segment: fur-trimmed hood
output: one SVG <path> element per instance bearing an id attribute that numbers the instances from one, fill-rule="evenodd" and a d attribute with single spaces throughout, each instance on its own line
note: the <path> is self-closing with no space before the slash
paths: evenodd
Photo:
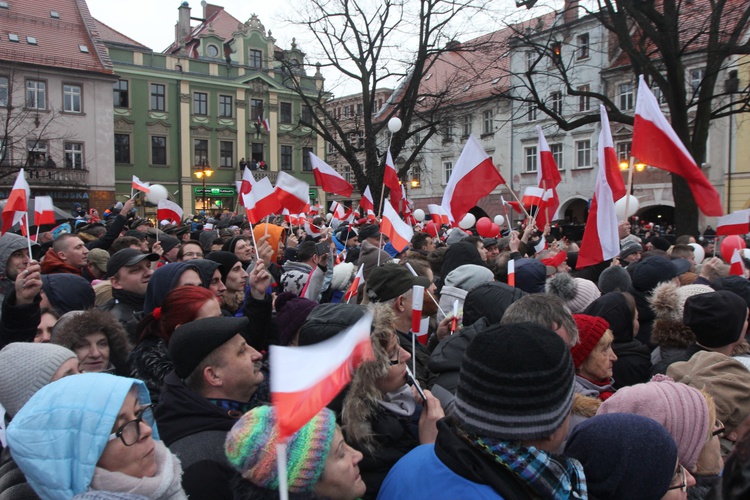
<path id="1" fill-rule="evenodd" d="M 596 398 L 590 397 L 579 393 L 575 393 L 571 413 L 588 418 L 595 416 L 602 403 L 602 401 Z"/>
<path id="2" fill-rule="evenodd" d="M 656 319 L 653 325 L 651 340 L 654 345 L 665 347 L 685 348 L 692 344 L 696 339 L 694 334 L 691 329 L 683 324 L 682 321 L 677 321 L 670 319 Z"/>

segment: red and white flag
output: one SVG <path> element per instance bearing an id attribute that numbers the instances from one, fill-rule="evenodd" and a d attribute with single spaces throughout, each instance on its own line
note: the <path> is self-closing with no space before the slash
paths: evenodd
<path id="1" fill-rule="evenodd" d="M 249 168 L 245 167 L 243 172 L 243 176 L 240 182 L 239 190 L 240 196 L 239 195 L 240 204 L 243 204 L 244 195 L 246 195 L 250 193 L 254 184 L 255 184 L 255 180 Z"/>
<path id="2" fill-rule="evenodd" d="M 561 182 L 561 178 L 558 167 L 544 135 L 541 127 L 537 126 L 538 137 L 537 174 L 537 181 L 538 187 L 542 188 L 544 192 L 542 197 L 543 205 L 540 206 L 535 218 L 537 227 L 543 227 L 552 221 L 547 218 L 553 217 L 559 206 L 559 200 L 556 190 L 557 185 Z"/>
<path id="3" fill-rule="evenodd" d="M 661 111 L 659 104 L 641 74 L 640 75 L 633 130 L 632 149 L 631 154 L 646 164 L 665 170 L 682 177 L 687 181 L 697 205 L 703 213 L 709 216 L 722 216 L 723 212 L 720 196 L 705 176 Z"/>
<path id="4" fill-rule="evenodd" d="M 413 236 L 413 229 L 401 219 L 394 209 L 390 204 L 384 204 L 380 230 L 384 235 L 388 236 L 393 247 L 399 252 L 401 252 L 408 247 Z"/>
<path id="5" fill-rule="evenodd" d="M 305 220 L 304 225 L 305 233 L 313 237 L 316 237 L 322 233 L 322 228 L 313 224 L 308 220 Z"/>
<path id="6" fill-rule="evenodd" d="M 492 192 L 498 184 L 506 184 L 500 173 L 475 136 L 471 135 L 458 159 L 446 186 L 441 205 L 452 222 L 461 221 L 471 208 L 476 205 L 477 201 Z"/>
<path id="7" fill-rule="evenodd" d="M 746 209 L 733 212 L 727 215 L 719 217 L 717 222 L 716 233 L 717 236 L 728 235 L 744 235 L 750 232 L 750 209 Z"/>
<path id="8" fill-rule="evenodd" d="M 599 162 L 595 191 L 590 207 L 577 262 L 576 269 L 581 269 L 585 267 L 597 264 L 616 257 L 620 252 L 618 224 L 613 193 L 608 181 L 606 158 L 607 139 L 604 135 L 609 135 L 609 124 L 608 115 L 604 106 L 600 106 L 602 128 L 600 132 L 598 148 Z M 608 140 L 611 142 L 611 135 Z"/>
<path id="9" fill-rule="evenodd" d="M 364 278 L 363 271 L 364 264 L 361 264 L 353 281 L 349 288 L 344 296 L 343 300 L 348 303 L 352 298 L 356 296 L 358 292 L 359 286 L 365 282 Z"/>
<path id="10" fill-rule="evenodd" d="M 34 200 L 34 224 L 38 226 L 43 225 L 56 225 L 56 220 L 52 198 L 49 196 L 36 196 Z"/>
<path id="11" fill-rule="evenodd" d="M 419 335 L 421 328 L 422 313 L 425 287 L 418 285 L 413 285 L 412 302 L 412 320 L 411 331 L 415 334 Z M 428 332 L 424 332 L 425 335 Z"/>
<path id="12" fill-rule="evenodd" d="M 448 216 L 445 210 L 442 206 L 435 204 L 428 204 L 428 211 L 433 222 L 437 224 L 444 225 L 450 225 L 450 221 Z"/>
<path id="13" fill-rule="evenodd" d="M 598 149 L 600 170 L 603 166 L 606 174 L 606 179 L 612 193 L 613 200 L 617 201 L 625 195 L 627 190 L 620 170 L 619 163 L 612 136 L 606 108 L 602 107 L 601 112 L 602 118 Z"/>
<path id="14" fill-rule="evenodd" d="M 360 201 L 360 206 L 363 210 L 370 211 L 374 211 L 374 202 L 371 193 L 369 185 L 365 188 Z"/>
<path id="15" fill-rule="evenodd" d="M 328 193 L 338 194 L 347 198 L 351 197 L 354 187 L 348 182 L 334 169 L 321 159 L 309 151 L 311 164 L 313 169 L 313 173 L 316 185 L 321 186 L 324 191 Z"/>
<path id="16" fill-rule="evenodd" d="M 270 132 L 270 124 L 268 119 L 266 118 L 262 120 L 262 125 L 266 132 Z"/>
<path id="17" fill-rule="evenodd" d="M 28 216 L 28 202 L 30 198 L 30 188 L 25 178 L 24 168 L 20 168 L 10 194 L 3 209 L 1 217 L 2 219 L 2 230 L 0 234 L 3 234 L 9 230 L 16 224 L 22 220 L 24 216 Z"/>
<path id="18" fill-rule="evenodd" d="M 132 178 L 132 182 L 131 187 L 136 190 L 141 191 L 145 193 L 149 193 L 150 191 L 149 187 L 149 183 L 140 181 L 140 180 L 137 176 L 133 175 Z"/>
<path id="19" fill-rule="evenodd" d="M 732 275 L 743 276 L 744 278 L 745 272 L 745 266 L 739 249 L 735 248 L 731 261 L 730 266 L 729 274 Z"/>
<path id="20" fill-rule="evenodd" d="M 345 207 L 337 201 L 333 201 L 331 205 L 330 210 L 334 219 L 341 220 L 345 220 L 347 212 L 346 207 Z"/>
<path id="21" fill-rule="evenodd" d="M 514 260 L 510 259 L 507 263 L 507 283 L 510 287 L 511 286 L 515 287 L 515 265 Z"/>
<path id="22" fill-rule="evenodd" d="M 284 172 L 279 172 L 278 175 L 275 188 L 279 203 L 283 208 L 287 208 L 292 212 L 305 212 L 310 209 L 309 186 L 306 182 L 295 178 Z"/>
<path id="23" fill-rule="evenodd" d="M 267 177 L 263 177 L 255 183 L 250 193 L 242 195 L 245 208 L 248 220 L 251 224 L 257 224 L 265 217 L 280 210 L 279 203 L 274 189 Z"/>
<path id="24" fill-rule="evenodd" d="M 302 347 L 289 347 L 274 345 L 269 348 L 271 400 L 277 412 L 279 436 L 282 440 L 292 435 L 309 421 L 323 408 L 329 404 L 352 379 L 355 370 L 361 363 L 374 360 L 370 336 L 373 314 L 367 313 L 355 324 L 346 330 L 322 342 Z"/>
<path id="25" fill-rule="evenodd" d="M 183 209 L 178 204 L 166 199 L 158 201 L 157 214 L 157 218 L 159 221 L 164 220 L 169 220 L 172 224 L 176 224 L 178 225 L 182 223 Z"/>
<path id="26" fill-rule="evenodd" d="M 522 205 L 525 207 L 538 206 L 536 207 L 542 206 L 542 204 L 545 192 L 541 187 L 530 186 L 525 188 L 525 190 L 521 200 Z"/>
<path id="27" fill-rule="evenodd" d="M 390 189 L 390 199 L 391 203 L 398 213 L 401 196 L 401 186 L 399 182 L 398 174 L 390 152 L 390 150 L 388 150 L 386 158 L 384 181 L 385 185 Z"/>

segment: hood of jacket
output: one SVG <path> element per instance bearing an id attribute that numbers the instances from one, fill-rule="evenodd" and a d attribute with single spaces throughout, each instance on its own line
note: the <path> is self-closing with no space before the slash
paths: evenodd
<path id="1" fill-rule="evenodd" d="M 41 264 L 41 270 L 42 274 L 50 274 L 63 273 L 74 274 L 79 276 L 82 274 L 82 270 L 67 263 L 61 260 L 51 247 L 45 254 Z"/>
<path id="2" fill-rule="evenodd" d="M 11 254 L 14 252 L 28 247 L 27 239 L 24 237 L 13 233 L 7 232 L 0 239 L 0 278 L 6 278 L 6 273 L 7 263 Z M 34 247 L 39 248 L 38 244 L 32 242 L 32 250 Z"/>
<path id="3" fill-rule="evenodd" d="M 85 310 L 93 307 L 96 299 L 95 293 L 91 285 L 83 277 L 71 274 L 52 274 L 50 275 L 42 275 L 42 280 L 43 290 L 49 301 L 52 305 L 60 314 L 64 314 L 70 311 L 77 310 Z"/>
<path id="4" fill-rule="evenodd" d="M 281 242 L 285 243 L 286 237 L 286 229 L 280 226 L 273 224 L 268 224 L 264 223 L 262 224 L 258 224 L 254 226 L 253 231 L 256 242 L 267 234 L 271 236 L 267 241 L 273 250 L 273 253 L 271 259 L 272 262 L 279 263 L 279 243 Z"/>
<path id="5" fill-rule="evenodd" d="M 483 317 L 487 318 L 489 324 L 499 323 L 508 307 L 513 303 L 527 294 L 527 293 L 518 288 L 510 286 L 504 283 L 496 282 L 488 282 L 475 287 L 467 293 L 464 301 L 463 318 L 463 326 L 469 326 L 476 322 L 478 319 Z"/>
<path id="6" fill-rule="evenodd" d="M 373 245 L 367 241 L 363 241 L 360 248 L 357 267 L 363 266 L 363 274 L 366 282 L 369 278 L 371 270 L 378 266 L 378 254 L 380 254 L 380 265 L 391 262 L 392 260 L 391 256 L 386 252 L 378 248 L 378 245 Z"/>
<path id="7" fill-rule="evenodd" d="M 654 321 L 651 336 L 651 342 L 655 345 L 663 347 L 667 347 L 686 348 L 696 341 L 695 335 L 689 327 L 685 326 L 683 322 L 670 319 L 662 319 L 658 318 Z"/>
<path id="8" fill-rule="evenodd" d="M 612 292 L 604 295 L 592 302 L 583 312 L 583 314 L 604 318 L 609 324 L 609 328 L 614 333 L 614 342 L 627 342 L 633 340 L 634 336 L 633 331 L 633 315 L 630 310 L 625 296 L 618 292 Z"/>
<path id="9" fill-rule="evenodd" d="M 160 306 L 165 297 L 168 292 L 175 288 L 181 276 L 186 270 L 191 269 L 197 272 L 200 277 L 201 273 L 199 268 L 189 262 L 178 262 L 168 264 L 158 268 L 151 277 L 148 283 L 144 305 L 144 314 L 150 314 L 155 308 Z"/>
<path id="10" fill-rule="evenodd" d="M 63 378 L 40 389 L 22 408 L 13 419 L 6 434 L 13 458 L 26 477 L 27 481 L 42 499 L 69 499 L 88 490 L 98 461 L 106 445 L 123 403 L 130 389 L 135 385 L 140 404 L 150 404 L 150 399 L 145 384 L 138 380 L 99 373 L 87 373 Z M 160 439 L 155 423 L 151 422 L 154 439 Z"/>

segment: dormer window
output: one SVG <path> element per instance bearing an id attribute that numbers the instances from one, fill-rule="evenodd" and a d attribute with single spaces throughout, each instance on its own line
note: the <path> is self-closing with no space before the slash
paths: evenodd
<path id="1" fill-rule="evenodd" d="M 249 66 L 254 69 L 259 69 L 262 67 L 262 63 L 263 55 L 261 50 L 254 49 L 250 49 L 249 54 Z"/>
<path id="2" fill-rule="evenodd" d="M 208 45 L 206 49 L 206 53 L 208 57 L 214 58 L 218 57 L 219 53 L 219 49 L 216 45 L 210 44 L 212 45 Z"/>

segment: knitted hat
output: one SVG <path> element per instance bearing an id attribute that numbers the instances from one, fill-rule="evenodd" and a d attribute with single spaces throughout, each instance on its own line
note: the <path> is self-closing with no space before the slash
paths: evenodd
<path id="1" fill-rule="evenodd" d="M 674 363 L 667 368 L 667 375 L 675 380 L 699 389 L 704 388 L 714 399 L 717 411 L 717 417 L 725 426 L 728 433 L 734 431 L 746 417 L 750 415 L 750 371 L 740 362 L 732 358 L 719 353 L 704 351 L 699 351 L 687 361 Z"/>
<path id="2" fill-rule="evenodd" d="M 743 332 L 744 325 L 748 317 L 748 308 L 744 300 L 734 293 L 722 290 L 689 297 L 685 302 L 683 316 L 683 323 L 693 331 L 699 344 L 705 347 L 714 348 L 726 346 L 738 341 Z"/>
<path id="3" fill-rule="evenodd" d="M 620 248 L 620 259 L 624 259 L 629 256 L 635 253 L 639 252 L 643 252 L 643 248 L 641 244 L 635 241 L 630 240 L 622 244 Z"/>
<path id="4" fill-rule="evenodd" d="M 561 427 L 570 414 L 574 395 L 574 367 L 563 340 L 551 330 L 534 323 L 493 324 L 480 331 L 466 349 L 461 365 L 453 413 L 467 431 L 482 437 L 513 440 L 539 439 L 550 436 Z"/>
<path id="5" fill-rule="evenodd" d="M 221 251 L 212 251 L 204 258 L 221 264 L 220 271 L 223 283 L 226 284 L 226 280 L 229 273 L 236 263 L 239 262 L 239 258 L 233 252 Z"/>
<path id="6" fill-rule="evenodd" d="M 624 292 L 628 290 L 632 283 L 629 273 L 623 268 L 619 266 L 611 266 L 604 270 L 600 275 L 598 282 L 598 287 L 603 295 L 613 291 L 617 291 Z"/>
<path id="7" fill-rule="evenodd" d="M 164 254 L 170 251 L 179 245 L 180 245 L 180 240 L 176 237 L 165 234 L 161 234 L 159 238 Z"/>
<path id="8" fill-rule="evenodd" d="M 370 224 L 361 228 L 358 235 L 360 243 L 366 239 L 373 237 L 379 238 L 380 236 L 379 226 L 374 224 Z"/>
<path id="9" fill-rule="evenodd" d="M 488 267 L 472 264 L 465 264 L 456 268 L 448 274 L 444 281 L 444 286 L 451 286 L 462 290 L 467 291 L 482 283 L 494 281 L 494 274 Z"/>
<path id="10" fill-rule="evenodd" d="M 538 260 L 529 258 L 515 259 L 515 286 L 528 293 L 540 293 L 544 292 L 545 286 L 545 282 L 547 277 L 546 266 Z"/>
<path id="11" fill-rule="evenodd" d="M 684 304 L 688 298 L 696 295 L 713 292 L 712 288 L 706 285 L 694 285 L 678 286 L 671 282 L 666 282 L 657 286 L 649 298 L 649 302 L 653 311 L 656 313 L 656 318 L 669 320 L 681 323 L 683 322 Z"/>
<path id="12" fill-rule="evenodd" d="M 469 237 L 464 231 L 459 228 L 454 228 L 449 232 L 445 241 L 448 246 L 450 246 L 461 241 L 462 240 Z"/>
<path id="13" fill-rule="evenodd" d="M 295 335 L 300 329 L 314 308 L 319 305 L 317 302 L 304 298 L 299 297 L 293 293 L 289 292 L 283 292 L 277 296 L 275 303 L 277 328 L 280 345 L 288 346 Z"/>
<path id="14" fill-rule="evenodd" d="M 483 317 L 490 323 L 499 323 L 507 309 L 516 301 L 527 295 L 526 293 L 519 289 L 503 283 L 491 281 L 492 282 L 483 283 L 473 288 L 466 294 L 463 309 L 463 326 L 466 327 L 471 325 Z"/>
<path id="15" fill-rule="evenodd" d="M 632 285 L 635 290 L 642 292 L 649 292 L 660 283 L 672 280 L 678 275 L 676 267 L 670 260 L 665 257 L 653 255 L 631 265 L 632 267 Z"/>
<path id="16" fill-rule="evenodd" d="M 242 334 L 249 322 L 248 317 L 212 317 L 192 321 L 179 326 L 170 338 L 169 345 L 169 353 L 173 361 L 176 374 L 182 379 L 188 377 L 199 364 L 212 352 L 238 334 Z"/>
<path id="17" fill-rule="evenodd" d="M 612 500 L 659 500 L 666 494 L 674 476 L 678 456 L 677 447 L 672 437 L 662 425 L 647 417 L 625 413 L 594 416 L 575 427 L 566 444 L 564 454 L 581 462 L 585 473 L 589 496 L 593 498 Z"/>
<path id="18" fill-rule="evenodd" d="M 565 301 L 572 313 L 580 313 L 594 301 L 601 296 L 601 293 L 595 284 L 588 280 L 580 278 L 573 278 L 567 273 L 558 273 L 546 280 L 545 289 L 546 293 L 558 296 Z"/>
<path id="19" fill-rule="evenodd" d="M 581 314 L 573 314 L 579 333 L 579 343 L 570 348 L 576 370 L 584 363 L 605 333 L 609 328 L 609 323 L 603 318 Z"/>
<path id="20" fill-rule="evenodd" d="M 326 303 L 314 308 L 309 314 L 300 331 L 299 338 L 299 346 L 312 345 L 326 340 L 343 331 L 353 325 L 363 317 L 366 311 L 365 307 L 356 304 L 336 303 Z"/>
<path id="21" fill-rule="evenodd" d="M 621 388 L 612 396 L 602 403 L 596 415 L 615 413 L 629 413 L 649 417 L 664 426 L 674 439 L 678 448 L 679 462 L 690 470 L 694 470 L 700 453 L 704 446 L 711 422 L 709 422 L 709 410 L 706 400 L 699 390 L 682 383 L 676 383 L 667 376 L 657 375 L 650 382 Z"/>
<path id="22" fill-rule="evenodd" d="M 10 417 L 14 416 L 29 399 L 34 394 L 42 387 L 50 383 L 53 376 L 63 363 L 70 359 L 76 359 L 76 354 L 64 347 L 55 344 L 45 343 L 16 342 L 9 344 L 0 351 L 0 402 Z"/>
<path id="23" fill-rule="evenodd" d="M 41 276 L 43 290 L 49 302 L 59 313 L 63 314 L 75 310 L 85 310 L 93 307 L 95 300 L 95 294 L 89 282 L 85 278 L 73 274 L 61 273 L 59 274 L 46 274 Z"/>
<path id="24" fill-rule="evenodd" d="M 711 283 L 715 290 L 726 290 L 736 294 L 745 300 L 746 304 L 750 307 L 750 281 L 742 276 L 732 275 L 725 277 L 716 279 Z"/>
<path id="25" fill-rule="evenodd" d="M 228 433 L 225 442 L 225 450 L 228 461 L 245 479 L 262 488 L 273 490 L 279 490 L 279 482 L 277 470 L 277 444 L 281 442 L 278 433 L 276 413 L 272 406 L 261 406 L 252 409 L 241 417 Z M 287 470 L 289 491 L 293 493 L 308 493 L 312 491 L 322 475 L 334 436 L 336 427 L 335 414 L 330 410 L 325 408 L 287 440 Z"/>
<path id="26" fill-rule="evenodd" d="M 648 241 L 648 243 L 651 243 L 654 248 L 660 250 L 667 252 L 671 246 L 670 242 L 666 238 L 659 236 L 652 236 Z"/>

